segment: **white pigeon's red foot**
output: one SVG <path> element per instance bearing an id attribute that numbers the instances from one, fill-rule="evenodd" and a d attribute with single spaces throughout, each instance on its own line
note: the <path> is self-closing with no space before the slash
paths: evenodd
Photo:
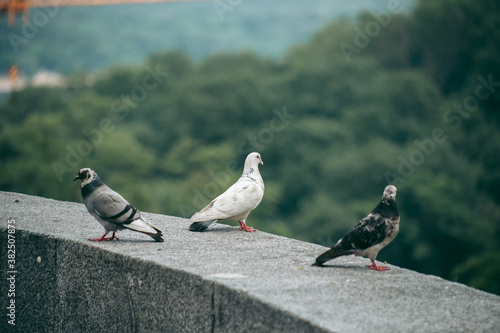
<path id="1" fill-rule="evenodd" d="M 119 240 L 118 236 L 117 238 L 114 231 L 112 235 L 113 236 L 106 238 L 105 236 L 110 232 L 106 232 L 101 238 L 93 239 L 88 239 L 91 241 L 97 242 L 106 241 L 110 241 L 114 239 Z"/>
<path id="2" fill-rule="evenodd" d="M 240 230 L 249 232 L 253 232 L 258 230 L 253 228 L 254 227 L 248 226 L 247 226 L 244 222 L 238 221 L 240 225 L 241 226 L 237 229 Z"/>
<path id="3" fill-rule="evenodd" d="M 372 265 L 368 265 L 368 268 L 372 269 L 370 270 L 384 271 L 391 270 L 387 267 L 385 266 L 377 266 L 374 260 L 372 260 Z"/>

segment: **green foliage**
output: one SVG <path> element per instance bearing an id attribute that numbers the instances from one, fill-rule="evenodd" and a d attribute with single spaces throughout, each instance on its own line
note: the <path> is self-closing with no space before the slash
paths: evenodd
<path id="1" fill-rule="evenodd" d="M 482 254 L 471 258 L 467 261 L 456 268 L 453 272 L 459 280 L 475 288 L 481 289 L 496 294 L 500 294 L 500 285 L 494 282 L 498 280 L 498 268 L 500 264 L 500 251 L 496 251 Z"/>
<path id="2" fill-rule="evenodd" d="M 267 186 L 263 203 L 249 217 L 248 224 L 263 230 L 330 246 L 377 204 L 391 174 L 391 181 L 397 186 L 401 220 L 400 236 L 378 257 L 394 264 L 465 283 L 495 293 L 500 293 L 498 286 L 500 247 L 500 118 L 499 67 L 500 37 L 495 28 L 500 20 L 499 6 L 491 1 L 439 1 L 421 0 L 410 14 L 392 16 L 390 24 L 347 61 L 339 45 L 344 42 L 353 44 L 356 32 L 351 26 L 363 27 L 374 18 L 369 14 L 360 15 L 356 20 L 343 19 L 327 25 L 307 43 L 294 46 L 281 61 L 265 59 L 250 52 L 213 55 L 198 63 L 179 51 L 154 54 L 141 66 L 117 66 L 97 74 L 77 73 L 67 78 L 67 88 L 24 88 L 0 106 L 0 150 L 1 158 L 0 189 L 23 192 L 66 200 L 81 201 L 78 186 L 71 181 L 80 167 L 92 167 L 107 183 L 142 210 L 188 217 L 237 180 L 247 153 L 259 150 L 265 163 L 261 170 Z M 477 93 L 479 84 L 490 95 L 475 105 L 467 104 Z M 450 112 L 456 104 L 473 109 L 468 113 Z M 146 79 L 158 70 L 165 74 L 156 81 Z M 487 89 L 481 80 L 491 77 L 493 84 Z"/>

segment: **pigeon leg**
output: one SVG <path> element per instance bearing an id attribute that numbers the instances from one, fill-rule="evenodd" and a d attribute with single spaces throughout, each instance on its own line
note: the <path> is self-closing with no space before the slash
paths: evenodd
<path id="1" fill-rule="evenodd" d="M 110 232 L 106 232 L 101 238 L 93 239 L 88 239 L 91 241 L 98 242 L 105 241 L 109 241 L 114 239 L 118 240 L 120 239 L 115 236 L 115 232 L 114 231 L 112 236 L 107 238 L 105 236 Z"/>
<path id="2" fill-rule="evenodd" d="M 377 266 L 375 262 L 375 260 L 371 259 L 370 260 L 372 261 L 372 265 L 368 265 L 369 268 L 373 270 L 381 271 L 385 271 L 389 270 L 389 268 L 385 266 Z"/>
<path id="3" fill-rule="evenodd" d="M 247 226 L 244 222 L 240 221 L 238 221 L 240 225 L 241 226 L 237 229 L 240 230 L 250 232 L 257 231 L 257 229 L 252 228 L 254 227 Z"/>
<path id="4" fill-rule="evenodd" d="M 117 238 L 114 231 L 112 235 L 109 239 L 105 239 L 110 241 L 114 239 L 119 240 L 118 236 Z"/>
<path id="5" fill-rule="evenodd" d="M 109 232 L 106 232 L 101 238 L 91 239 L 88 240 L 96 242 L 102 242 L 100 241 L 106 240 L 106 241 L 110 239 L 105 237 Z"/>

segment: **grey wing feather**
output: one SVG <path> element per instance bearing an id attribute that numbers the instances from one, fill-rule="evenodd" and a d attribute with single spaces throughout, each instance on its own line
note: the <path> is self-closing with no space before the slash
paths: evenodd
<path id="1" fill-rule="evenodd" d="M 139 216 L 137 209 L 130 204 L 120 194 L 108 188 L 95 193 L 92 199 L 92 210 L 102 219 L 115 224 L 127 224 L 140 217 Z"/>

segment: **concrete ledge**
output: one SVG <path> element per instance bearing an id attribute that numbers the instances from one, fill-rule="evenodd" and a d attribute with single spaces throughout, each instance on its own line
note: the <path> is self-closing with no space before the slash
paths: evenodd
<path id="1" fill-rule="evenodd" d="M 218 224 L 205 233 L 188 232 L 189 220 L 175 217 L 145 213 L 145 217 L 164 230 L 166 242 L 154 243 L 149 237 L 127 231 L 119 232 L 120 241 L 93 244 L 87 238 L 101 236 L 103 229 L 87 212 L 84 205 L 0 191 L 0 228 L 2 232 L 1 264 L 3 277 L 10 270 L 7 264 L 7 221 L 15 219 L 16 278 L 15 282 L 16 326 L 9 325 L 6 308 L 13 297 L 7 297 L 9 283 L 2 282 L 0 331 L 39 332 L 404 332 L 412 331 L 433 332 L 500 332 L 500 297 L 432 276 L 424 275 L 394 266 L 387 272 L 374 272 L 367 269 L 368 259 L 350 257 L 339 258 L 326 268 L 310 267 L 317 255 L 327 248 L 261 232 L 241 233 L 234 227 Z"/>

